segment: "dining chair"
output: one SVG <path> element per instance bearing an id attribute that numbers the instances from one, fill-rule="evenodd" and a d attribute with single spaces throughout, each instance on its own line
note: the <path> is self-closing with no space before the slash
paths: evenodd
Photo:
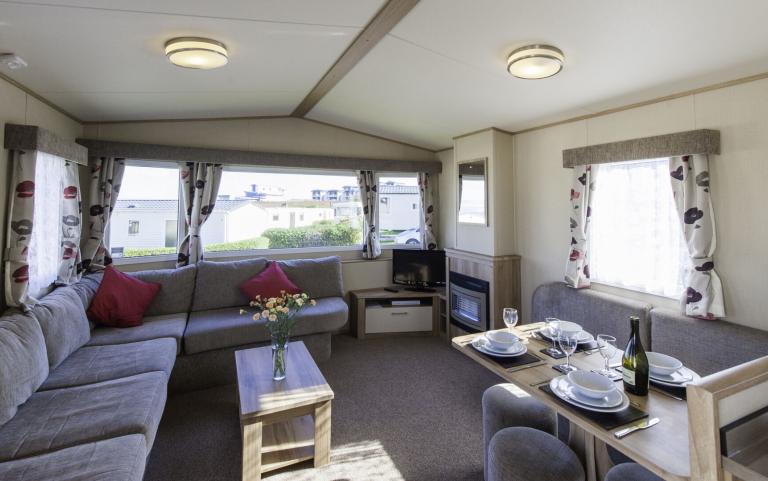
<path id="1" fill-rule="evenodd" d="M 609 470 L 604 477 L 604 481 L 663 481 L 662 479 L 638 464 L 633 462 L 629 462 L 616 465 Z"/>

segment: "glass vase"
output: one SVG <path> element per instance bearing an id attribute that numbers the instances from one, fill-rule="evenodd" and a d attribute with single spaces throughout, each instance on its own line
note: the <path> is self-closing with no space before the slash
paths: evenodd
<path id="1" fill-rule="evenodd" d="M 287 358 L 286 354 L 288 342 L 288 336 L 272 336 L 272 345 L 271 343 L 272 351 L 273 375 L 273 380 L 279 381 L 285 379 L 286 375 L 286 362 Z"/>

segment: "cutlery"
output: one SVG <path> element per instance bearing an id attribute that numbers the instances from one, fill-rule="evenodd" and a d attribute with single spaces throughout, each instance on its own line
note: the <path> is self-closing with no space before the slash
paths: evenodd
<path id="1" fill-rule="evenodd" d="M 634 432 L 652 427 L 660 422 L 659 418 L 647 418 L 634 425 L 620 430 L 615 432 L 614 435 L 617 439 L 621 439 Z"/>
<path id="2" fill-rule="evenodd" d="M 650 390 L 661 394 L 674 399 L 681 401 L 685 401 L 685 399 L 679 396 L 677 396 L 666 391 L 652 386 L 651 385 Z"/>

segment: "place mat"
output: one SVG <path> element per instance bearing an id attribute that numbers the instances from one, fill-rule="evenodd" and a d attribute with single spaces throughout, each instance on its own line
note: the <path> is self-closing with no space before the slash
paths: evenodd
<path id="1" fill-rule="evenodd" d="M 648 413 L 637 408 L 630 404 L 625 410 L 614 413 L 604 413 L 591 411 L 579 407 L 565 401 L 553 393 L 548 383 L 538 388 L 546 393 L 561 404 L 579 413 L 579 414 L 596 423 L 606 430 L 612 430 L 616 428 L 639 420 L 648 417 Z"/>
<path id="2" fill-rule="evenodd" d="M 520 367 L 535 363 L 544 363 L 539 357 L 527 352 L 519 356 L 511 357 L 503 357 L 493 356 L 482 352 L 470 345 L 470 348 L 474 350 L 478 354 L 506 369 Z"/>

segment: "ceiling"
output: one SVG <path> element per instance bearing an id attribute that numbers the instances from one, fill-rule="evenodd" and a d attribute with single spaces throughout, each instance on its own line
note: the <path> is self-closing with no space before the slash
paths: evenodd
<path id="1" fill-rule="evenodd" d="M 514 131 L 768 71 L 768 31 L 763 24 L 768 15 L 768 3 L 763 0 L 644 0 L 592 0 L 577 2 L 554 0 L 423 0 L 317 104 L 307 117 L 434 149 L 449 147 L 453 136 L 492 126 Z M 48 0 L 44 3 L 0 0 L 0 51 L 13 51 L 29 61 L 29 68 L 4 73 L 85 121 L 279 115 L 290 114 L 383 4 L 385 0 L 252 0 L 207 2 L 131 0 Z M 223 41 L 230 49 L 230 65 L 215 71 L 192 71 L 171 67 L 161 52 L 166 39 L 186 35 L 207 36 Z M 565 70 L 553 78 L 536 81 L 518 80 L 505 73 L 505 57 L 515 47 L 536 42 L 552 43 L 566 53 Z"/>

